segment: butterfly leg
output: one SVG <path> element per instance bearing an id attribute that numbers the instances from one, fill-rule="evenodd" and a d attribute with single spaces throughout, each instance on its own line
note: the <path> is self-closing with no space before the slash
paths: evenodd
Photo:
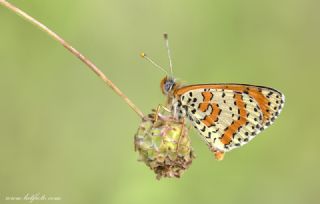
<path id="1" fill-rule="evenodd" d="M 180 142 L 181 144 L 181 140 L 185 134 L 183 134 L 184 128 L 187 128 L 185 126 L 185 122 L 184 117 L 181 122 L 181 131 L 179 137 L 177 146 L 176 150 L 178 153 Z"/>
<path id="2" fill-rule="evenodd" d="M 161 104 L 160 103 L 155 111 L 154 120 L 156 122 L 157 122 L 159 117 L 159 115 L 162 109 L 170 113 L 171 113 L 171 111 L 163 105 Z"/>

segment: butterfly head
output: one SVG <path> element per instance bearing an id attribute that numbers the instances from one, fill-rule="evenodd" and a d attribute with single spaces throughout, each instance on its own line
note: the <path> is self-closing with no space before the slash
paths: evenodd
<path id="1" fill-rule="evenodd" d="M 175 90 L 177 83 L 176 85 L 176 80 L 174 78 L 166 76 L 166 77 L 163 78 L 160 83 L 160 87 L 161 89 L 163 94 L 165 95 L 169 95 L 169 93 L 171 93 Z"/>
<path id="2" fill-rule="evenodd" d="M 167 49 L 169 61 L 170 73 L 166 70 L 164 69 L 160 66 L 154 61 L 150 58 L 144 53 L 141 53 L 140 56 L 148 61 L 160 70 L 164 72 L 166 75 L 166 77 L 165 77 L 161 80 L 160 87 L 163 94 L 169 96 L 169 98 L 172 98 L 174 90 L 178 89 L 177 88 L 177 83 L 174 77 L 173 76 L 173 69 L 170 51 L 169 47 L 168 34 L 165 33 L 164 35 L 165 43 Z"/>

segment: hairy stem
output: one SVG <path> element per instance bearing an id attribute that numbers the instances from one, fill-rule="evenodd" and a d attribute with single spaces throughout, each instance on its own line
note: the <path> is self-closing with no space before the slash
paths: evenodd
<path id="1" fill-rule="evenodd" d="M 44 25 L 26 13 L 10 3 L 4 0 L 0 0 L 0 4 L 17 14 L 21 16 L 21 17 L 29 22 L 30 22 L 39 28 L 61 44 L 62 45 L 75 56 L 79 58 L 82 62 L 86 64 L 88 68 L 89 68 L 96 74 L 113 90 L 135 111 L 140 117 L 144 117 L 144 115 L 140 109 L 118 88 L 109 78 L 107 78 L 105 74 L 94 64 L 77 50 L 68 43 L 62 38 L 54 32 Z"/>

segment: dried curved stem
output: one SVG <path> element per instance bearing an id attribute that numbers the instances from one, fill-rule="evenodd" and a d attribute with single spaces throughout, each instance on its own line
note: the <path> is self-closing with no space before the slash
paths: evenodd
<path id="1" fill-rule="evenodd" d="M 141 118 L 145 116 L 144 115 L 140 109 L 118 88 L 110 79 L 106 77 L 104 73 L 94 64 L 77 50 L 74 48 L 62 38 L 54 32 L 44 25 L 26 13 L 10 3 L 4 0 L 0 0 L 0 4 L 17 14 L 21 16 L 24 19 L 30 22 L 39 28 L 61 44 L 69 51 L 74 55 L 77 57 L 84 63 L 96 74 L 112 89 L 138 114 Z"/>

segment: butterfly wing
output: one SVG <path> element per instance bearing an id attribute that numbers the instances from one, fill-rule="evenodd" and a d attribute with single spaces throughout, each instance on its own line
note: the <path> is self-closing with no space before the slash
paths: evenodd
<path id="1" fill-rule="evenodd" d="M 284 95 L 280 92 L 271 88 L 258 86 L 239 84 L 203 84 L 199 85 L 193 85 L 180 88 L 174 92 L 175 97 L 178 102 L 177 110 L 184 111 L 186 115 L 203 138 L 211 148 L 222 152 L 226 152 L 245 144 L 255 137 L 257 134 L 272 124 L 281 111 L 284 103 Z"/>

